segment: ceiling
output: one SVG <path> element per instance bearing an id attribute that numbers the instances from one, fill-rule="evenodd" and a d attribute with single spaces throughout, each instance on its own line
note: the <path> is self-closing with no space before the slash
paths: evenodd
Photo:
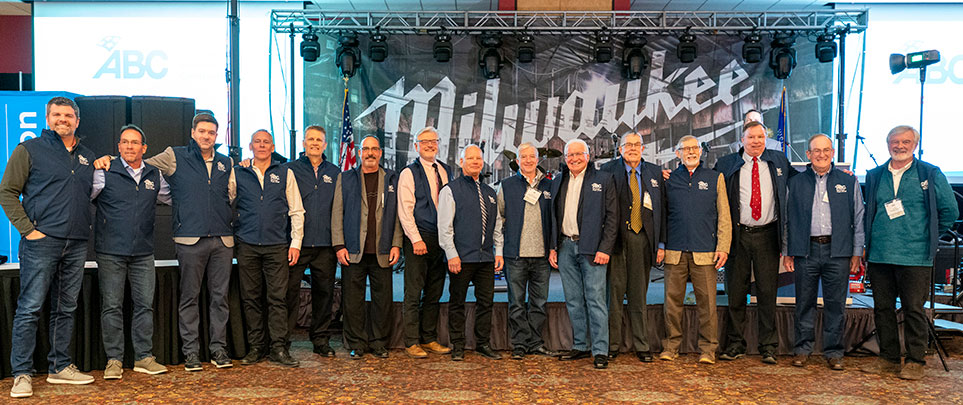
<path id="1" fill-rule="evenodd" d="M 0 15 L 10 15 L 27 16 L 31 15 L 31 8 L 30 4 L 22 2 L 18 0 L 0 0 Z"/>

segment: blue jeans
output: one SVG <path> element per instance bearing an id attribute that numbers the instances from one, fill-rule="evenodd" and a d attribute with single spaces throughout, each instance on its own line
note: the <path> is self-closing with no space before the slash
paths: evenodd
<path id="1" fill-rule="evenodd" d="M 593 263 L 594 257 L 579 254 L 577 242 L 565 237 L 557 253 L 559 269 L 562 281 L 566 305 L 573 328 L 573 350 L 587 351 L 589 333 L 591 333 L 591 350 L 593 355 L 607 355 L 609 347 L 608 324 L 608 314 L 606 290 L 606 278 L 607 266 Z"/>
<path id="2" fill-rule="evenodd" d="M 812 353 L 815 339 L 814 327 L 817 299 L 820 282 L 822 283 L 823 311 L 822 351 L 825 358 L 842 358 L 845 349 L 843 340 L 844 336 L 845 303 L 848 292 L 848 284 L 850 257 L 831 257 L 831 244 L 822 244 L 810 242 L 810 256 L 794 258 L 796 299 L 795 341 L 794 354 L 807 355 Z"/>
<path id="3" fill-rule="evenodd" d="M 542 330 L 547 318 L 545 308 L 549 286 L 550 270 L 548 260 L 544 257 L 524 257 L 515 259 L 506 258 L 505 261 L 508 290 L 509 312 L 509 322 L 512 346 L 516 349 L 534 350 L 543 345 Z M 526 305 L 526 292 L 529 300 Z"/>
<path id="4" fill-rule="evenodd" d="M 152 355 L 153 319 L 153 301 L 156 278 L 153 254 L 140 256 L 122 256 L 98 253 L 97 257 L 99 281 L 102 301 L 102 311 L 101 315 L 103 343 L 108 359 L 123 361 L 124 349 L 124 331 L 123 306 L 126 283 L 130 282 L 133 311 L 131 326 L 131 334 L 135 360 L 141 360 Z"/>
<path id="5" fill-rule="evenodd" d="M 16 376 L 34 373 L 33 362 L 38 322 L 42 307 L 49 293 L 50 299 L 48 373 L 52 374 L 64 369 L 72 363 L 68 353 L 74 324 L 73 313 L 77 307 L 77 300 L 82 283 L 87 244 L 87 240 L 62 239 L 49 236 L 36 240 L 21 239 L 19 248 L 20 268 L 20 291 L 13 323 L 11 350 L 12 375 Z"/>

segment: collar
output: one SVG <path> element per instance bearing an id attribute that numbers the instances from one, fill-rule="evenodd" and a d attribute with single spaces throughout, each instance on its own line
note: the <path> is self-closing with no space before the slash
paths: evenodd
<path id="1" fill-rule="evenodd" d="M 119 159 L 123 165 L 124 168 L 132 171 L 135 173 L 139 172 L 145 168 L 145 163 L 142 159 L 140 168 L 135 169 L 128 164 L 128 162 L 121 157 Z"/>
<path id="2" fill-rule="evenodd" d="M 438 161 L 437 156 L 434 162 L 430 162 L 419 156 L 418 160 L 421 162 L 422 166 L 427 167 L 431 167 L 433 163 L 434 164 L 439 164 L 437 165 L 441 166 L 441 162 Z"/>
<path id="3" fill-rule="evenodd" d="M 621 158 L 622 162 L 626 172 L 630 172 L 633 169 L 635 169 L 637 174 L 641 175 L 641 169 L 643 160 L 639 160 L 641 161 L 635 166 L 630 166 L 624 158 Z"/>
<path id="4" fill-rule="evenodd" d="M 524 182 L 530 186 L 536 186 L 544 177 L 544 173 L 542 173 L 537 167 L 536 169 L 536 175 L 533 182 L 530 182 L 526 176 L 519 170 L 518 175 Z"/>
<path id="5" fill-rule="evenodd" d="M 892 165 L 892 159 L 889 160 L 886 165 L 888 171 L 895 175 L 904 173 L 906 171 L 913 166 L 914 166 L 916 162 L 916 158 L 914 157 L 909 164 L 900 169 L 894 169 Z"/>
<path id="6" fill-rule="evenodd" d="M 747 154 L 749 153 L 746 153 L 743 147 L 739 152 L 744 162 L 749 163 L 753 162 L 752 161 L 752 157 Z M 765 149 L 761 155 L 757 157 L 758 161 L 766 161 L 763 157 L 765 153 Z"/>

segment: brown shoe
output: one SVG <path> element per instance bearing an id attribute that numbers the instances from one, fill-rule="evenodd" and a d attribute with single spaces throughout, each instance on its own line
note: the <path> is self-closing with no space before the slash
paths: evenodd
<path id="1" fill-rule="evenodd" d="M 443 346 L 436 341 L 434 341 L 427 344 L 420 345 L 424 350 L 431 353 L 440 354 L 447 354 L 451 352 L 450 348 Z"/>
<path id="2" fill-rule="evenodd" d="M 907 360 L 905 364 L 899 374 L 898 377 L 905 380 L 918 380 L 922 379 L 925 375 L 924 365 L 923 364 Z"/>
<path id="3" fill-rule="evenodd" d="M 419 345 L 415 344 L 405 349 L 405 354 L 412 358 L 427 358 L 428 355 Z"/>
<path id="4" fill-rule="evenodd" d="M 828 366 L 831 370 L 837 371 L 841 371 L 845 369 L 844 368 L 842 362 L 842 358 L 832 357 L 834 358 L 826 358 Z"/>
<path id="5" fill-rule="evenodd" d="M 874 361 L 859 368 L 861 371 L 866 373 L 882 375 L 892 375 L 894 376 L 899 373 L 901 368 L 899 363 L 893 363 L 881 358 L 877 357 Z"/>
<path id="6" fill-rule="evenodd" d="M 797 367 L 805 367 L 806 364 L 808 360 L 809 355 L 805 355 L 799 354 L 800 355 L 795 355 L 792 360 L 792 366 Z"/>

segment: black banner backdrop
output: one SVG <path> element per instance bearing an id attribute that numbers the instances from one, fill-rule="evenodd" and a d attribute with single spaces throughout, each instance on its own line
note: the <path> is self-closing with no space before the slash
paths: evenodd
<path id="1" fill-rule="evenodd" d="M 799 37 L 796 42 L 798 64 L 787 81 L 776 80 L 765 62 L 750 65 L 741 58 L 742 38 L 730 35 L 698 36 L 698 57 L 694 63 L 682 64 L 674 53 L 679 40 L 674 36 L 649 36 L 646 48 L 652 61 L 639 80 L 623 79 L 621 38 L 615 36 L 616 56 L 607 64 L 594 63 L 594 36 L 536 35 L 536 61 L 526 64 L 515 62 L 515 38 L 506 37 L 500 51 L 505 62 L 499 79 L 485 80 L 478 63 L 480 47 L 475 36 L 453 36 L 454 55 L 449 63 L 437 63 L 432 57 L 433 35 L 394 35 L 389 37 L 389 57 L 379 64 L 367 59 L 367 36 L 361 36 L 362 66 L 347 83 L 355 140 L 374 134 L 383 140 L 385 167 L 399 169 L 417 157 L 411 137 L 426 125 L 436 127 L 441 138 L 439 157 L 454 164 L 462 147 L 470 143 L 481 144 L 493 181 L 512 175 L 505 152 L 515 152 L 522 142 L 561 151 L 566 141 L 578 137 L 587 141 L 596 163 L 614 157 L 617 137 L 634 130 L 643 135 L 645 160 L 669 167 L 677 165 L 672 149 L 681 137 L 690 133 L 709 146 L 705 163 L 711 166 L 718 157 L 738 150 L 743 114 L 750 109 L 762 110 L 771 134 L 775 131 L 782 87 L 787 86 L 791 149 L 790 160 L 805 161 L 806 139 L 815 132 L 831 133 L 833 105 L 833 64 L 816 61 L 810 39 Z M 345 84 L 334 61 L 338 41 L 329 37 L 319 61 L 305 64 L 304 122 L 325 125 L 329 142 L 328 156 L 338 156 L 342 102 Z M 556 158 L 544 160 L 542 166 L 554 171 L 563 160 Z M 779 148 L 776 140 L 769 140 L 773 148 Z"/>

